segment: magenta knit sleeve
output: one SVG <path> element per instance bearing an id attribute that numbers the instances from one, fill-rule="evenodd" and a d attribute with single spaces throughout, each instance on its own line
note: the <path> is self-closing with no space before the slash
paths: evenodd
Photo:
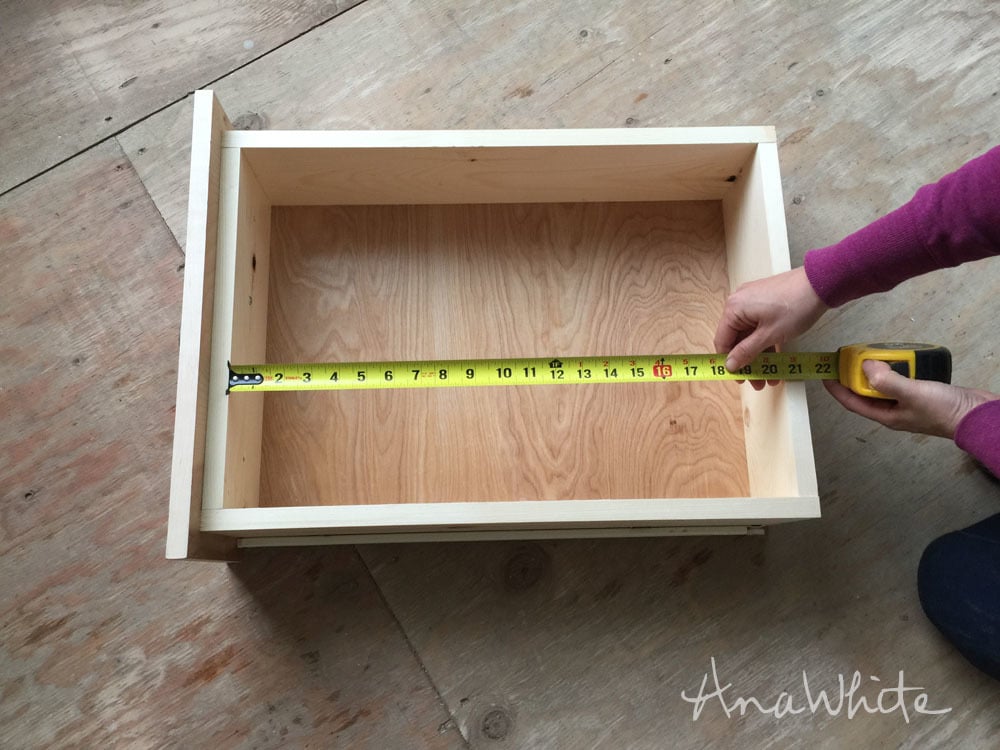
<path id="1" fill-rule="evenodd" d="M 808 252 L 804 263 L 807 276 L 814 290 L 827 305 L 833 307 L 871 293 L 887 291 L 907 279 L 930 271 L 1000 254 L 1000 147 L 996 147 L 933 184 L 922 187 L 908 203 L 834 245 Z M 969 412 L 957 426 L 955 443 L 974 456 L 996 475 L 1000 477 L 1000 400 L 981 405 Z"/>
<path id="2" fill-rule="evenodd" d="M 956 429 L 955 442 L 961 448 L 974 456 L 996 476 L 1000 478 L 1000 399 L 982 404 L 971 411 L 963 418 Z"/>
<path id="3" fill-rule="evenodd" d="M 908 203 L 833 245 L 807 252 L 804 263 L 807 277 L 820 298 L 831 308 L 868 294 L 887 291 L 906 279 L 935 270 L 1000 253 L 1000 147 L 996 147 L 933 184 L 922 187 Z"/>

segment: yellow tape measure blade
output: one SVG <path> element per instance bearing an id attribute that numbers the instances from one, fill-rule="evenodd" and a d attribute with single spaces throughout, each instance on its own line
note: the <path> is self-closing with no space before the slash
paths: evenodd
<path id="1" fill-rule="evenodd" d="M 693 354 L 632 356 L 396 361 L 289 364 L 229 365 L 228 392 L 387 389 L 612 383 L 696 382 L 738 380 L 809 380 L 837 378 L 837 353 L 817 353 L 765 353 L 737 372 L 726 371 L 724 354 Z"/>

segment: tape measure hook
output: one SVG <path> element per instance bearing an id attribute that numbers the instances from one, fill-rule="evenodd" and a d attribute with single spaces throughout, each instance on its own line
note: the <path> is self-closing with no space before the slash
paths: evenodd
<path id="1" fill-rule="evenodd" d="M 238 373 L 232 367 L 231 362 L 227 361 L 227 367 L 229 372 L 228 383 L 226 394 L 229 395 L 232 387 L 237 386 L 247 386 L 251 387 L 264 384 L 264 378 L 262 374 L 258 373 Z"/>

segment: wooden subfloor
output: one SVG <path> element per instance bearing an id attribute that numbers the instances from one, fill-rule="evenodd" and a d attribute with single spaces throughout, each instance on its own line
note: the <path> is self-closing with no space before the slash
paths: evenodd
<path id="1" fill-rule="evenodd" d="M 182 274 L 191 90 L 211 84 L 233 119 L 274 128 L 482 128 L 772 124 L 777 127 L 793 262 L 903 203 L 914 190 L 996 143 L 1000 108 L 1000 9 L 984 1 L 953 9 L 923 2 L 763 3 L 458 2 L 352 2 L 59 4 L 46 11 L 8 0 L 0 3 L 0 36 L 6 49 L 0 87 L 0 709 L 1 747 L 415 748 L 990 747 L 1000 725 L 1000 686 L 970 668 L 925 620 L 915 594 L 915 572 L 921 551 L 933 537 L 1000 511 L 1000 488 L 949 442 L 888 431 L 845 412 L 818 387 L 809 396 L 824 518 L 770 529 L 766 536 L 445 544 L 254 550 L 234 567 L 163 560 Z M 872 339 L 925 339 L 950 345 L 956 357 L 955 382 L 998 390 L 997 264 L 981 263 L 916 280 L 828 315 L 800 344 L 812 350 Z M 814 687 L 829 689 L 858 670 L 870 700 L 875 682 L 923 687 L 938 715 L 769 715 L 727 716 L 715 700 L 695 719 L 691 702 L 714 659 L 727 695 L 772 703 L 783 690 L 802 700 L 802 671 Z"/>

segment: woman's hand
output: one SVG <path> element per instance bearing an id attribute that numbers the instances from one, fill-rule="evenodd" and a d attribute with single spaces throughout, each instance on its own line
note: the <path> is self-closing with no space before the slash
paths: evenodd
<path id="1" fill-rule="evenodd" d="M 731 373 L 750 363 L 758 354 L 772 347 L 779 346 L 805 332 L 829 309 L 816 294 L 806 276 L 804 268 L 800 267 L 771 277 L 743 284 L 728 297 L 714 340 L 716 352 L 729 352 L 725 365 Z M 764 381 L 750 381 L 757 390 L 764 388 Z"/>
<path id="2" fill-rule="evenodd" d="M 977 389 L 969 389 L 933 381 L 912 380 L 893 371 L 886 362 L 867 360 L 861 364 L 871 386 L 894 400 L 873 399 L 860 396 L 834 381 L 824 381 L 827 390 L 848 410 L 878 422 L 889 428 L 944 437 L 952 439 L 959 423 L 968 412 L 985 402 L 1000 399 L 1000 395 Z"/>

